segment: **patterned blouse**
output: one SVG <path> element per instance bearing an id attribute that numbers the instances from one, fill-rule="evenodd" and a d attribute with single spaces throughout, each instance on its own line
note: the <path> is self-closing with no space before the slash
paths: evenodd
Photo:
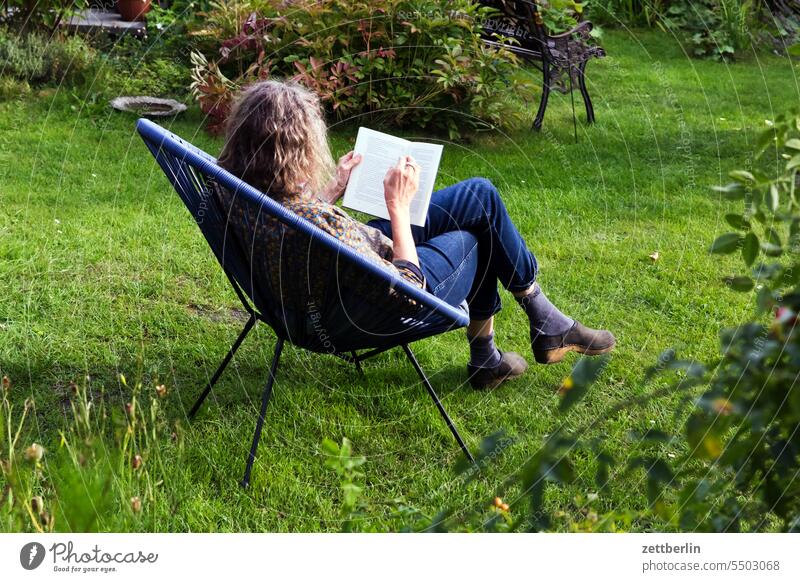
<path id="1" fill-rule="evenodd" d="M 425 288 L 425 279 L 418 266 L 409 261 L 393 258 L 393 242 L 380 231 L 354 219 L 340 208 L 316 197 L 311 198 L 298 196 L 285 199 L 282 203 L 284 207 L 329 233 L 361 254 L 374 263 L 397 274 L 418 288 Z"/>
<path id="2" fill-rule="evenodd" d="M 249 247 L 255 276 L 261 271 L 269 283 L 272 295 L 281 298 L 283 306 L 308 313 L 323 311 L 330 302 L 340 300 L 344 294 L 380 306 L 393 306 L 406 313 L 412 313 L 417 310 L 416 302 L 360 271 L 354 271 L 349 263 L 338 261 L 334 252 L 310 240 L 307 236 L 288 228 L 279 221 L 233 200 L 226 190 L 217 188 L 228 216 L 228 224 L 239 231 L 245 246 Z M 380 231 L 355 220 L 341 209 L 316 197 L 296 195 L 281 200 L 284 207 L 343 242 L 371 262 L 398 275 L 418 288 L 425 288 L 425 279 L 418 266 L 408 261 L 393 259 L 393 242 Z"/>

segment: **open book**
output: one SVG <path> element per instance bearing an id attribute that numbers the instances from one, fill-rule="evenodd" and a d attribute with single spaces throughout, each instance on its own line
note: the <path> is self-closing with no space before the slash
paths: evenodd
<path id="1" fill-rule="evenodd" d="M 443 149 L 442 145 L 408 141 L 404 139 L 361 127 L 358 132 L 354 152 L 363 156 L 362 160 L 352 171 L 346 189 L 343 201 L 345 207 L 386 219 L 389 217 L 384 198 L 383 180 L 389 168 L 395 166 L 401 156 L 411 155 L 421 168 L 418 190 L 410 205 L 410 218 L 413 225 L 424 226 L 431 197 Z"/>

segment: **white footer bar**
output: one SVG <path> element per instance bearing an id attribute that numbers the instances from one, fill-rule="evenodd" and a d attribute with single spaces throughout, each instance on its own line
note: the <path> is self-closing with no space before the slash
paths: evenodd
<path id="1" fill-rule="evenodd" d="M 203 580 L 245 576 L 259 580 L 391 581 L 430 580 L 491 580 L 503 575 L 525 580 L 740 580 L 800 580 L 800 536 L 792 534 L 329 534 L 60 534 L 38 535 L 4 534 L 0 536 L 0 570 L 3 580 L 99 579 L 116 581 L 199 577 Z"/>

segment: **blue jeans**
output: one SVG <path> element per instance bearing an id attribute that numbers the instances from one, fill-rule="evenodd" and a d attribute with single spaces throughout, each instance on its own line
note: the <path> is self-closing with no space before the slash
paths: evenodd
<path id="1" fill-rule="evenodd" d="M 497 288 L 498 282 L 511 292 L 527 290 L 536 279 L 538 264 L 513 223 L 497 190 L 489 180 L 482 178 L 472 178 L 433 193 L 425 227 L 412 226 L 412 234 L 417 247 L 421 270 L 425 276 L 429 291 L 449 304 L 456 306 L 466 299 L 469 305 L 471 320 L 489 319 L 503 307 Z M 376 219 L 367 223 L 391 237 L 391 225 L 388 220 Z"/>

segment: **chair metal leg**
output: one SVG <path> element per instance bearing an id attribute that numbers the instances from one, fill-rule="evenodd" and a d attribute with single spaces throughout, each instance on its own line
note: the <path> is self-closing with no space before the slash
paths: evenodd
<path id="1" fill-rule="evenodd" d="M 542 62 L 543 78 L 543 92 L 540 101 L 538 111 L 533 124 L 533 130 L 539 132 L 543 124 L 544 117 L 548 103 L 551 88 L 550 87 L 550 66 L 546 59 Z"/>
<path id="2" fill-rule="evenodd" d="M 585 69 L 588 62 L 585 61 L 581 63 L 578 69 L 579 88 L 583 99 L 586 111 L 588 124 L 593 124 L 595 121 L 595 115 L 590 95 L 586 86 L 585 75 Z"/>
<path id="3" fill-rule="evenodd" d="M 470 462 L 475 463 L 475 459 L 470 452 L 464 442 L 451 419 L 445 410 L 439 398 L 407 343 L 402 346 L 408 358 L 423 382 L 429 394 L 433 400 L 451 432 L 467 458 Z"/>
<path id="4" fill-rule="evenodd" d="M 249 486 L 252 467 L 256 457 L 256 454 L 264 423 L 267 406 L 271 396 L 281 353 L 284 342 L 284 338 L 278 338 L 267 381 L 263 392 L 260 413 L 258 418 L 252 443 L 248 458 L 244 475 L 240 484 L 244 489 Z"/>
<path id="5" fill-rule="evenodd" d="M 356 352 L 357 351 L 352 351 L 351 354 L 358 373 L 363 376 L 364 374 L 363 369 L 361 365 L 361 360 L 358 356 Z"/>
<path id="6" fill-rule="evenodd" d="M 569 46 L 567 50 L 568 58 L 570 63 L 569 67 L 569 88 L 571 105 L 573 122 L 574 135 L 575 143 L 578 144 L 577 122 L 577 118 L 575 110 L 575 106 L 574 91 L 572 69 L 571 58 L 569 50 Z"/>
<path id="7" fill-rule="evenodd" d="M 203 391 L 198 399 L 192 407 L 189 413 L 189 419 L 193 418 L 199 410 L 204 401 L 238 349 L 245 338 L 251 330 L 256 322 L 255 314 L 251 314 L 250 318 L 247 322 L 234 343 L 231 347 L 220 365 Z"/>

